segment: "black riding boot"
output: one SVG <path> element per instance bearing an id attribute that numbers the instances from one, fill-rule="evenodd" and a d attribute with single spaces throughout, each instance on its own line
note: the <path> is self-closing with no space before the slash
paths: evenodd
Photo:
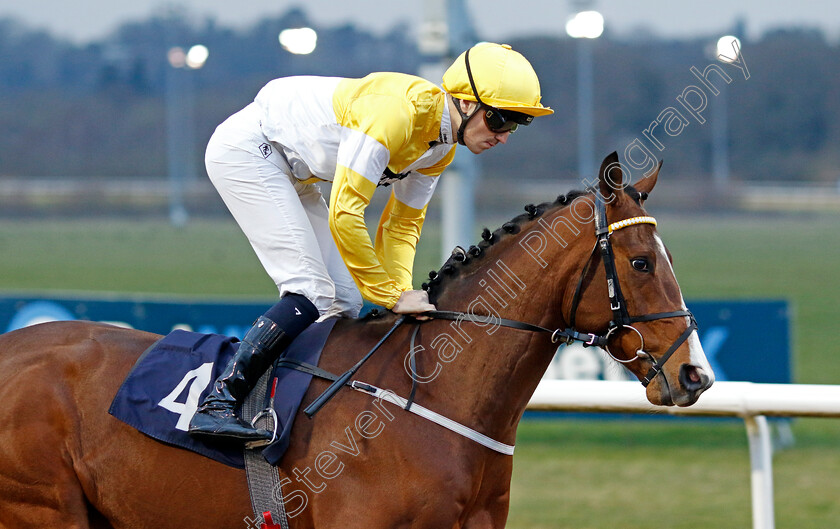
<path id="1" fill-rule="evenodd" d="M 279 303 L 258 319 L 245 336 L 237 352 L 217 379 L 211 392 L 206 396 L 190 422 L 189 435 L 199 438 L 225 438 L 247 442 L 271 439 L 271 432 L 255 429 L 235 414 L 236 407 L 245 399 L 261 376 L 284 351 L 294 338 L 318 317 L 318 311 L 306 297 L 292 294 L 284 296 Z"/>

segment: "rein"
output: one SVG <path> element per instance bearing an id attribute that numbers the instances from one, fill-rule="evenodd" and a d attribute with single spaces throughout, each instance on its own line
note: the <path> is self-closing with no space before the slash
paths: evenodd
<path id="1" fill-rule="evenodd" d="M 534 324 L 493 316 L 487 316 L 451 311 L 444 311 L 436 310 L 423 313 L 424 316 L 429 316 L 434 319 L 438 319 L 458 321 L 466 321 L 474 323 L 492 324 L 515 329 L 536 332 L 544 332 L 551 333 L 550 340 L 554 343 L 571 343 L 575 341 L 583 342 L 584 346 L 606 346 L 607 338 L 590 333 L 581 333 L 571 328 L 554 330 Z"/>

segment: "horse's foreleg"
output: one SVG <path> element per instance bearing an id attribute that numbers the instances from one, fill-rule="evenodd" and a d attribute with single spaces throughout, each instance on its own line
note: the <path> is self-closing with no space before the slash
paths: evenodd
<path id="1" fill-rule="evenodd" d="M 39 529 L 48 528 L 89 529 L 88 510 L 85 497 L 67 458 L 61 455 L 48 453 L 48 446 L 42 444 L 43 439 L 36 435 L 28 435 L 25 428 L 12 428 L 0 434 L 0 519 L 0 529 Z M 23 436 L 27 438 L 11 439 Z"/>
<path id="2" fill-rule="evenodd" d="M 38 487 L 37 491 L 30 487 L 26 487 L 26 492 L 9 494 L 4 485 L 0 487 L 0 493 L 3 497 L 0 501 L 0 529 L 42 529 L 46 527 L 58 527 L 70 529 L 89 529 L 87 508 L 81 492 L 53 485 L 49 487 Z"/>
<path id="3" fill-rule="evenodd" d="M 496 456 L 494 464 L 487 465 L 476 501 L 465 514 L 461 525 L 461 529 L 503 529 L 506 524 L 509 510 L 512 463 L 509 459 Z"/>
<path id="4" fill-rule="evenodd" d="M 14 377 L 0 385 L 0 464 L 0 529 L 30 529 L 57 528 L 90 529 L 87 501 L 75 471 L 72 452 L 78 444 L 73 428 L 75 414 L 70 405 L 74 402 L 62 385 L 45 383 L 53 378 L 59 368 L 53 358 L 43 360 L 30 358 L 31 346 L 20 346 L 28 355 L 9 355 L 7 350 L 0 367 L 4 373 L 15 373 Z"/>

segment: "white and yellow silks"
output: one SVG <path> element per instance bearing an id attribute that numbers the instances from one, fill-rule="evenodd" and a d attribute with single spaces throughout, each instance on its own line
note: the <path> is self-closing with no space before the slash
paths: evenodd
<path id="1" fill-rule="evenodd" d="M 446 143 L 430 144 L 441 137 L 441 124 L 449 128 L 445 94 L 439 87 L 418 77 L 394 73 L 376 73 L 361 79 L 298 77 L 271 81 L 254 100 L 263 108 L 262 131 L 268 139 L 282 146 L 287 156 L 302 161 L 308 174 L 294 174 L 302 182 L 311 177 L 333 182 L 329 211 L 329 225 L 338 250 L 363 297 L 387 308 L 393 307 L 403 291 L 412 289 L 411 279 L 414 256 L 428 205 L 441 173 L 454 157 L 454 145 Z M 387 168 L 406 177 L 392 183 L 393 191 L 380 219 L 373 246 L 364 221 L 364 213 Z"/>

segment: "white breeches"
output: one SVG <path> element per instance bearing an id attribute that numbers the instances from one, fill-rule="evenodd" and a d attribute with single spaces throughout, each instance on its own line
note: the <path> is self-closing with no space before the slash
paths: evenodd
<path id="1" fill-rule="evenodd" d="M 301 184 L 292 174 L 290 167 L 276 145 L 270 144 L 260 131 L 256 109 L 253 104 L 229 118 L 218 127 L 208 143 L 205 160 L 208 175 L 236 221 L 250 242 L 266 271 L 278 287 L 279 294 L 294 293 L 307 297 L 318 309 L 322 316 L 339 314 L 356 318 L 362 306 L 362 298 L 336 247 L 328 225 L 328 208 L 317 184 Z"/>

